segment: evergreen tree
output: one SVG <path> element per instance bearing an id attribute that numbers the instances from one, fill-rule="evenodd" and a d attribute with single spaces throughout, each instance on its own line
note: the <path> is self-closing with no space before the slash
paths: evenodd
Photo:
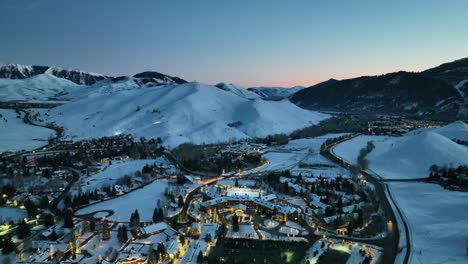
<path id="1" fill-rule="evenodd" d="M 22 239 L 27 237 L 31 234 L 30 229 L 25 219 L 24 219 L 19 222 L 16 232 L 17 230 L 17 235 L 19 239 Z"/>
<path id="2" fill-rule="evenodd" d="M 24 203 L 24 205 L 28 214 L 28 217 L 36 217 L 37 213 L 38 215 L 38 210 L 34 202 L 33 202 L 28 198 Z"/>
<path id="3" fill-rule="evenodd" d="M 200 251 L 197 257 L 197 264 L 201 264 L 203 261 L 203 255 L 201 251 Z"/>
<path id="4" fill-rule="evenodd" d="M 159 259 L 161 259 L 161 260 L 165 258 L 166 252 L 166 251 L 165 247 L 163 243 L 159 243 L 157 248 L 156 251 L 158 255 Z"/>
<path id="5" fill-rule="evenodd" d="M 178 199 L 178 207 L 183 207 L 184 203 L 184 201 L 182 195 L 180 195 Z"/>
<path id="6" fill-rule="evenodd" d="M 94 219 L 93 217 L 90 221 L 89 225 L 90 229 L 90 231 L 94 231 L 96 226 L 96 224 Z"/>
<path id="7" fill-rule="evenodd" d="M 236 232 L 240 231 L 239 230 L 239 220 L 237 214 L 234 214 L 232 218 L 233 231 Z"/>
<path id="8" fill-rule="evenodd" d="M 6 236 L 1 238 L 0 237 L 2 251 L 4 255 L 8 254 L 14 251 L 15 250 L 15 246 L 10 236 Z"/>
<path id="9" fill-rule="evenodd" d="M 102 239 L 105 240 L 109 240 L 110 238 L 110 226 L 107 220 L 105 220 L 103 224 L 102 231 Z"/>
<path id="10" fill-rule="evenodd" d="M 45 214 L 44 217 L 44 225 L 47 227 L 49 227 L 53 225 L 54 223 L 54 218 L 52 214 Z"/>
<path id="11" fill-rule="evenodd" d="M 73 213 L 71 209 L 65 209 L 63 215 L 64 223 L 63 227 L 68 228 L 74 228 L 73 217 Z"/>
<path id="12" fill-rule="evenodd" d="M 158 208 L 155 208 L 153 212 L 153 214 L 152 218 L 153 222 L 158 222 L 160 221 L 158 213 Z"/>

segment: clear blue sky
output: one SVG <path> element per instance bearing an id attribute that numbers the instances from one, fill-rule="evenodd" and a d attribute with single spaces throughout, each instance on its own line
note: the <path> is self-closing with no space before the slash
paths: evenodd
<path id="1" fill-rule="evenodd" d="M 249 87 L 262 85 L 277 86 L 310 85 L 332 78 L 340 79 L 364 75 L 379 74 L 399 70 L 419 71 L 449 61 L 468 56 L 468 0 L 431 1 L 407 0 L 376 1 L 344 0 L 306 0 L 302 1 L 272 0 L 237 0 L 233 1 L 211 0 L 124 1 L 116 0 L 0 0 L 0 62 L 47 65 L 81 69 L 89 71 L 113 75 L 130 75 L 146 70 L 151 70 L 207 83 L 230 82 Z"/>

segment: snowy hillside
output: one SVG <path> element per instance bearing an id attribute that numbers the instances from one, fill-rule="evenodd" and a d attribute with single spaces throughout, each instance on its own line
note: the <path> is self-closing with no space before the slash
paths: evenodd
<path id="1" fill-rule="evenodd" d="M 56 76 L 56 77 L 66 79 L 75 83 L 78 84 L 90 85 L 102 80 L 108 79 L 109 77 L 100 74 L 71 69 L 66 69 L 55 67 L 33 65 L 11 64 L 0 65 L 0 78 L 15 79 L 24 79 L 32 77 L 37 75 L 44 74 L 48 74 Z"/>
<path id="2" fill-rule="evenodd" d="M 402 137 L 360 136 L 351 140 L 338 145 L 333 149 L 334 153 L 352 163 L 355 163 L 359 150 L 365 146 L 369 140 L 374 142 L 375 148 L 367 157 L 370 162 L 369 168 L 374 171 L 384 178 L 393 179 L 418 178 L 428 177 L 429 167 L 434 164 L 441 165 L 451 165 L 455 166 L 463 164 L 468 164 L 468 147 L 456 143 L 448 138 L 433 131 L 423 131 L 416 134 L 410 133 Z"/>
<path id="3" fill-rule="evenodd" d="M 65 79 L 59 78 L 49 74 L 41 74 L 25 79 L 0 79 L 0 101 L 47 101 L 54 97 L 63 96 L 68 90 L 76 88 L 81 86 Z"/>
<path id="4" fill-rule="evenodd" d="M 277 87 L 256 87 L 248 88 L 248 90 L 259 95 L 261 97 L 266 100 L 280 100 L 285 99 L 290 97 L 295 93 L 305 88 L 302 86 L 296 86 L 294 87 L 289 88 Z"/>
<path id="5" fill-rule="evenodd" d="M 434 130 L 437 133 L 445 136 L 451 139 L 456 140 L 461 140 L 468 141 L 468 125 L 466 124 L 462 121 L 457 121 L 448 125 Z"/>
<path id="6" fill-rule="evenodd" d="M 260 96 L 240 86 L 233 84 L 219 83 L 214 86 L 216 87 L 223 90 L 231 92 L 241 97 L 248 99 L 258 99 L 261 97 Z"/>
<path id="7" fill-rule="evenodd" d="M 14 110 L 0 109 L 0 152 L 5 151 L 29 150 L 38 148 L 46 145 L 49 137 L 54 135 L 55 131 L 45 128 L 28 125 L 23 122 L 22 115 L 17 114 Z"/>
<path id="8" fill-rule="evenodd" d="M 428 177 L 429 167 L 433 164 L 442 165 L 451 165 L 455 166 L 468 164 L 468 148 L 458 144 L 447 138 L 439 134 L 431 132 L 426 132 L 413 136 L 409 136 L 398 142 L 389 146 L 388 150 L 379 155 L 371 152 L 369 156 L 370 164 L 371 169 L 372 169 L 386 178 L 419 178 Z"/>
<path id="9" fill-rule="evenodd" d="M 209 85 L 194 82 L 180 85 L 173 85 L 153 87 L 147 87 L 143 89 L 115 89 L 111 92 L 107 89 L 95 87 L 83 90 L 80 98 L 62 106 L 51 109 L 47 116 L 42 117 L 64 126 L 66 135 L 76 139 L 114 135 L 122 133 L 128 133 L 148 137 L 161 137 L 167 146 L 174 147 L 184 142 L 211 143 L 278 133 L 287 133 L 300 128 L 315 124 L 328 117 L 327 115 L 302 109 L 287 101 L 276 102 L 260 100 L 251 100 L 228 91 Z"/>

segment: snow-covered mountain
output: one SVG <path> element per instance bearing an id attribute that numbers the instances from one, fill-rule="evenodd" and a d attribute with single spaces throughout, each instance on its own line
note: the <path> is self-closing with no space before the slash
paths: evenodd
<path id="1" fill-rule="evenodd" d="M 253 137 L 261 137 L 272 134 L 287 133 L 319 122 L 329 116 L 317 112 L 301 109 L 287 100 L 279 101 L 266 101 L 257 94 L 237 85 L 221 83 L 214 86 L 194 82 L 188 83 L 183 79 L 155 72 L 143 72 L 133 76 L 111 77 L 79 71 L 68 71 L 68 75 L 60 69 L 40 66 L 8 65 L 2 67 L 0 82 L 0 101 L 17 101 L 28 102 L 61 101 L 63 105 L 50 109 L 36 110 L 41 114 L 37 120 L 43 122 L 54 122 L 64 127 L 66 136 L 73 139 L 81 139 L 108 136 L 123 133 L 133 134 L 138 137 L 142 136 L 150 138 L 161 137 L 167 146 L 174 147 L 184 142 L 205 143 L 214 143 Z M 95 76 L 99 79 L 73 79 L 74 73 L 84 76 Z"/>
<path id="2" fill-rule="evenodd" d="M 438 66 L 422 72 L 406 72 L 402 71 L 376 76 L 366 76 L 344 80 L 332 80 L 309 87 L 296 93 L 291 97 L 291 101 L 303 108 L 315 110 L 325 110 L 345 112 L 394 114 L 438 118 L 436 119 L 454 120 L 468 117 L 468 57 Z"/>
<path id="3" fill-rule="evenodd" d="M 242 87 L 231 83 L 232 84 L 223 83 L 219 83 L 214 86 L 216 87 L 223 90 L 228 91 L 241 97 L 248 99 L 258 99 L 261 97 L 260 96 Z"/>
<path id="4" fill-rule="evenodd" d="M 79 139 L 113 135 L 121 133 L 128 133 L 148 137 L 161 137 L 168 146 L 173 147 L 184 142 L 204 143 L 212 143 L 279 133 L 285 133 L 314 124 L 328 117 L 327 115 L 302 109 L 287 101 L 276 102 L 250 98 L 237 94 L 231 90 L 226 90 L 213 86 L 195 82 L 142 88 L 140 89 L 133 78 L 118 82 L 104 81 L 82 89 L 76 89 L 72 95 L 73 100 L 66 104 L 49 110 L 41 111 L 46 122 L 55 122 L 60 125 L 64 126 L 66 135 L 75 139 Z"/>
<path id="5" fill-rule="evenodd" d="M 83 87 L 63 78 L 59 78 L 50 74 L 40 74 L 24 79 L 0 79 L 0 101 L 26 101 L 30 102 L 56 100 L 65 100 L 65 95 L 70 91 L 79 87 Z"/>
<path id="6" fill-rule="evenodd" d="M 140 79 L 141 82 L 145 84 L 151 83 L 164 84 L 182 84 L 187 83 L 187 81 L 178 77 L 175 77 L 167 75 L 152 71 L 148 71 L 137 74 L 136 74 L 132 77 Z"/>
<path id="7" fill-rule="evenodd" d="M 293 94 L 305 88 L 302 86 L 296 86 L 294 87 L 289 88 L 279 87 L 253 87 L 246 89 L 248 90 L 259 95 L 262 98 L 266 100 L 280 100 L 288 98 L 290 98 Z"/>
<path id="8" fill-rule="evenodd" d="M 0 65 L 0 78 L 15 79 L 24 79 L 32 77 L 37 75 L 44 74 L 48 74 L 71 81 L 78 84 L 90 85 L 102 80 L 109 79 L 110 77 L 104 75 L 78 70 L 68 69 L 64 69 L 56 67 L 42 66 L 33 65 L 11 64 L 6 64 L 4 65 Z"/>

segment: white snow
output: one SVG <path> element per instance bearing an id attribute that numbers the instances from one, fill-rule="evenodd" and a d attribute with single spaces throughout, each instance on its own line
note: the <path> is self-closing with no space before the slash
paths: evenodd
<path id="1" fill-rule="evenodd" d="M 466 79 L 459 82 L 459 83 L 454 86 L 457 91 L 459 92 L 462 97 L 465 97 L 465 95 L 463 91 L 462 92 L 462 88 L 465 84 L 466 83 L 468 82 L 468 79 Z"/>
<path id="2" fill-rule="evenodd" d="M 331 151 L 343 159 L 352 164 L 356 164 L 359 153 L 361 149 L 367 145 L 367 142 L 372 141 L 376 146 L 380 142 L 385 140 L 390 137 L 384 136 L 377 136 L 361 135 L 349 140 L 348 140 L 335 146 Z M 377 150 L 374 148 L 373 152 Z"/>
<path id="3" fill-rule="evenodd" d="M 134 89 L 103 92 L 98 89 L 81 89 L 82 95 L 73 95 L 74 101 L 62 106 L 51 109 L 49 121 L 55 121 L 65 127 L 65 134 L 75 139 L 80 139 L 112 135 L 120 133 L 128 133 L 149 138 L 156 137 L 161 137 L 167 146 L 174 147 L 184 142 L 205 143 L 225 142 L 231 139 L 239 139 L 279 133 L 287 133 L 314 124 L 330 116 L 320 113 L 302 109 L 287 101 L 274 102 L 259 99 L 251 100 L 213 86 L 193 82 L 180 85 L 171 85 L 159 87 L 147 87 L 143 89 Z M 242 124 L 236 127 L 227 125 L 238 121 Z"/>
<path id="4" fill-rule="evenodd" d="M 22 118 L 24 114 L 18 114 L 15 111 L 6 109 L 0 109 L 0 152 L 5 151 L 32 150 L 47 145 L 49 137 L 54 135 L 55 131 L 46 128 L 29 125 L 23 122 Z M 19 115 L 21 118 L 16 118 Z"/>
<path id="5" fill-rule="evenodd" d="M 293 94 L 305 88 L 302 86 L 296 86 L 294 87 L 289 88 L 279 87 L 255 87 L 249 88 L 249 92 L 250 91 L 259 95 L 263 98 L 269 100 L 280 100 L 291 97 Z"/>
<path id="6" fill-rule="evenodd" d="M 0 208 L 0 223 L 11 221 L 15 222 L 15 223 L 22 219 L 23 219 L 28 216 L 27 215 L 26 211 L 17 208 L 1 207 Z"/>
<path id="7" fill-rule="evenodd" d="M 239 231 L 234 233 L 232 225 L 229 224 L 227 227 L 227 232 L 226 237 L 232 238 L 236 238 L 255 239 L 259 239 L 259 237 L 255 230 L 254 226 L 252 225 L 239 224 Z"/>
<path id="8" fill-rule="evenodd" d="M 468 141 L 468 125 L 466 124 L 462 121 L 457 121 L 434 130 L 437 133 L 445 136 L 451 139 Z"/>
<path id="9" fill-rule="evenodd" d="M 166 163 L 167 161 L 162 158 L 151 160 L 112 160 L 112 165 L 108 166 L 106 165 L 103 170 L 93 175 L 88 176 L 84 176 L 80 179 L 82 191 L 86 192 L 93 191 L 96 189 L 100 189 L 105 186 L 110 186 L 114 185 L 117 181 L 119 179 L 126 175 L 133 177 L 136 171 L 141 171 L 145 165 L 151 165 L 155 163 L 159 166 L 162 162 Z"/>
<path id="10" fill-rule="evenodd" d="M 62 95 L 74 89 L 80 89 L 82 86 L 76 84 L 68 80 L 56 77 L 49 74 L 41 74 L 25 79 L 4 79 L 0 78 L 0 101 L 48 101 L 50 97 L 54 97 L 60 94 Z"/>
<path id="11" fill-rule="evenodd" d="M 467 263 L 466 249 L 468 236 L 468 211 L 466 207 L 468 199 L 468 193 L 445 190 L 437 184 L 401 182 L 393 182 L 389 184 L 391 192 L 397 204 L 402 211 L 409 225 L 412 244 L 412 252 L 411 263 L 417 264 L 422 263 Z"/>
<path id="12" fill-rule="evenodd" d="M 219 83 L 214 86 L 218 87 L 220 89 L 231 92 L 237 95 L 246 99 L 259 99 L 260 97 L 259 95 L 246 89 L 242 87 L 231 83 L 232 84 L 223 83 Z"/>
<path id="13" fill-rule="evenodd" d="M 386 151 L 380 154 L 377 152 L 369 154 L 370 168 L 385 178 L 421 178 L 428 177 L 429 169 L 431 165 L 436 164 L 441 166 L 446 165 L 456 166 L 468 164 L 468 148 L 458 144 L 447 138 L 439 134 L 431 132 L 426 132 L 412 136 L 404 136 L 400 141 L 390 145 Z"/>
<path id="14" fill-rule="evenodd" d="M 164 195 L 164 190 L 168 185 L 167 181 L 157 180 L 142 188 L 131 192 L 119 197 L 86 207 L 77 211 L 76 214 L 79 215 L 91 213 L 102 210 L 111 210 L 115 213 L 107 218 L 110 220 L 128 222 L 132 213 L 136 210 L 138 210 L 141 221 L 152 221 L 152 217 L 153 211 L 157 204 L 157 200 L 160 199 L 164 203 L 165 198 Z"/>
<path id="15" fill-rule="evenodd" d="M 369 168 L 384 178 L 389 179 L 398 179 L 421 178 L 428 177 L 429 169 L 431 165 L 436 164 L 440 166 L 446 165 L 455 166 L 468 164 L 468 148 L 456 143 L 444 136 L 427 130 L 424 130 L 419 133 L 409 133 L 401 137 L 360 136 L 340 144 L 333 149 L 335 154 L 354 164 L 361 148 L 365 147 L 368 141 L 374 141 L 375 148 L 366 158 L 370 161 Z"/>

